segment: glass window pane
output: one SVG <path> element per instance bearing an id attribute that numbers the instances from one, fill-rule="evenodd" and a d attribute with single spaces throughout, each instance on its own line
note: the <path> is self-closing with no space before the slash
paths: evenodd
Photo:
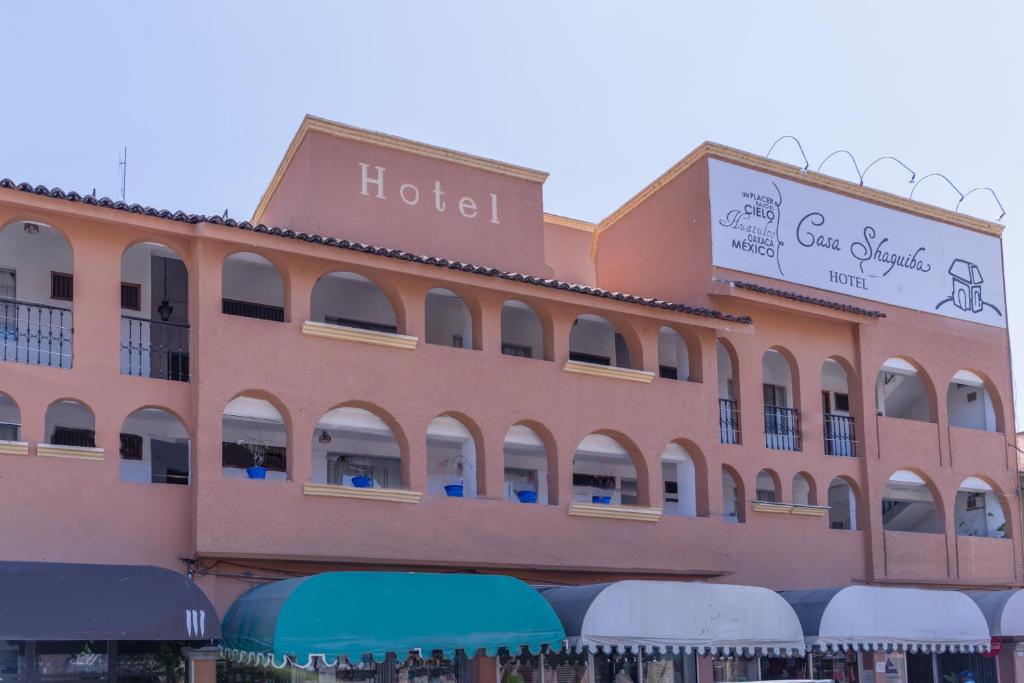
<path id="1" fill-rule="evenodd" d="M 82 678 L 86 679 L 105 678 L 108 670 L 107 643 L 103 641 L 39 641 L 36 646 L 36 661 L 37 673 L 42 677 L 52 679 Z"/>

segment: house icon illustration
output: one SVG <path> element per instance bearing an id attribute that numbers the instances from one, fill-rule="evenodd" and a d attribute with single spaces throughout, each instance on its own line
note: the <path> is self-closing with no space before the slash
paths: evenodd
<path id="1" fill-rule="evenodd" d="M 981 271 L 975 264 L 958 257 L 949 266 L 949 273 L 953 279 L 953 287 L 951 297 L 953 305 L 962 310 L 966 310 L 975 313 L 980 313 L 985 306 L 985 302 L 981 297 L 981 284 L 986 281 L 981 275 Z"/>
<path id="2" fill-rule="evenodd" d="M 973 263 L 960 259 L 954 259 L 948 271 L 952 278 L 951 302 L 959 309 L 974 313 L 981 313 L 985 304 L 982 297 L 981 285 L 984 281 L 980 269 Z"/>

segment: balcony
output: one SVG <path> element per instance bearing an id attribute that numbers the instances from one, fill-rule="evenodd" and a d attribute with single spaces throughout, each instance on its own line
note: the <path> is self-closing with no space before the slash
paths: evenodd
<path id="1" fill-rule="evenodd" d="M 724 444 L 730 444 L 735 445 L 740 443 L 740 428 L 738 403 L 736 400 L 719 398 L 719 407 L 720 441 Z"/>
<path id="2" fill-rule="evenodd" d="M 0 360 L 53 367 L 71 368 L 73 355 L 73 317 L 70 309 L 3 298 L 0 301 Z"/>
<path id="3" fill-rule="evenodd" d="M 853 457 L 857 456 L 856 447 L 855 426 L 854 417 L 846 415 L 827 413 L 824 416 L 824 437 L 825 453 L 829 455 L 847 457 Z"/>
<path id="4" fill-rule="evenodd" d="M 797 451 L 801 450 L 799 422 L 799 413 L 797 409 L 765 405 L 764 410 L 765 444 L 767 448 L 775 450 L 786 450 Z"/>
<path id="5" fill-rule="evenodd" d="M 886 575 L 890 578 L 921 580 L 935 580 L 948 576 L 946 544 L 946 536 L 940 533 L 922 533 L 887 530 L 883 532 L 884 536 L 885 562 Z"/>
<path id="6" fill-rule="evenodd" d="M 189 349 L 189 325 L 121 315 L 120 372 L 124 375 L 188 382 L 190 374 Z"/>
<path id="7" fill-rule="evenodd" d="M 963 580 L 975 581 L 1012 582 L 1014 578 L 1013 542 L 1009 539 L 963 536 L 958 535 L 956 540 L 957 568 L 958 577 Z"/>

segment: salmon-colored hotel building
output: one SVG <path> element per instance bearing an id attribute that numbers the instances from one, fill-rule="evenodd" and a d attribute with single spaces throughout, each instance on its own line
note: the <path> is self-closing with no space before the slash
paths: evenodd
<path id="1" fill-rule="evenodd" d="M 160 210 L 39 186 L 0 181 L 0 680 L 165 680 L 168 665 L 194 680 L 339 680 L 381 683 L 703 683 L 773 679 L 831 679 L 840 683 L 1024 682 L 1024 566 L 1000 225 L 706 142 L 597 224 L 544 213 L 542 172 L 310 117 L 303 121 L 250 221 Z"/>

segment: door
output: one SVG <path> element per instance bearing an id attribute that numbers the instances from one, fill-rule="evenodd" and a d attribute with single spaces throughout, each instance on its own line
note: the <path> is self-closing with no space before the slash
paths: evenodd
<path id="1" fill-rule="evenodd" d="M 152 467 L 151 482 L 156 483 L 165 483 L 185 485 L 189 483 L 189 442 L 165 441 L 151 438 L 151 455 Z"/>

